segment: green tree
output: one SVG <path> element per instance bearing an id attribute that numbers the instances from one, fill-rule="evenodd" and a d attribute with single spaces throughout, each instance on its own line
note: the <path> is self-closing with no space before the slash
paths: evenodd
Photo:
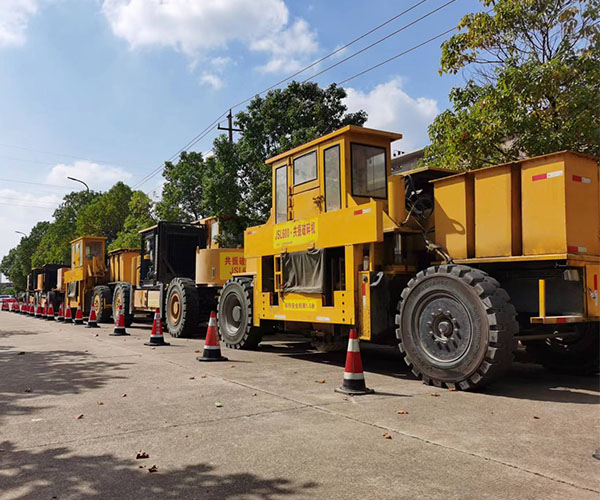
<path id="1" fill-rule="evenodd" d="M 128 214 L 124 221 L 122 230 L 118 232 L 116 239 L 109 245 L 108 249 L 112 250 L 120 248 L 140 248 L 140 238 L 139 231 L 155 224 L 155 220 L 152 216 L 152 202 L 148 196 L 141 191 L 134 191 L 128 206 Z"/>
<path id="2" fill-rule="evenodd" d="M 194 221 L 203 217 L 203 181 L 206 168 L 206 161 L 201 153 L 193 152 L 182 152 L 177 163 L 166 162 L 162 174 L 166 182 L 163 187 L 161 200 L 156 205 L 156 214 L 159 220 L 186 222 Z"/>
<path id="3" fill-rule="evenodd" d="M 249 103 L 247 110 L 236 115 L 236 126 L 242 130 L 241 138 L 237 144 L 238 178 L 241 184 L 241 201 L 237 209 L 239 214 L 243 214 L 255 223 L 264 222 L 269 216 L 271 205 L 271 168 L 264 163 L 268 158 L 350 124 L 363 126 L 367 119 L 367 112 L 346 113 L 347 107 L 342 103 L 347 94 L 344 89 L 333 84 L 325 89 L 312 82 L 301 83 L 293 81 L 287 88 L 269 91 L 265 97 L 256 97 Z"/>
<path id="4" fill-rule="evenodd" d="M 129 212 L 129 203 L 132 197 L 132 192 L 131 188 L 122 182 L 118 182 L 109 190 L 81 209 L 77 218 L 76 229 L 77 236 L 106 236 L 109 245 L 114 240 L 122 229 Z"/>
<path id="5" fill-rule="evenodd" d="M 493 10 L 464 16 L 459 25 L 461 31 L 442 44 L 441 73 L 463 72 L 468 78 L 464 87 L 453 88 L 450 94 L 451 109 L 440 114 L 429 129 L 431 144 L 426 150 L 425 163 L 458 169 L 479 167 L 567 149 L 600 156 L 600 0 L 482 0 L 483 5 Z"/>
<path id="6" fill-rule="evenodd" d="M 32 258 L 44 235 L 50 226 L 49 222 L 45 221 L 43 222 L 38 222 L 32 229 L 27 237 L 23 237 L 17 246 L 9 251 L 0 264 L 0 272 L 7 276 L 19 292 L 26 290 L 26 284 L 27 275 L 30 271 L 32 267 Z"/>
<path id="7" fill-rule="evenodd" d="M 102 195 L 94 191 L 76 191 L 65 195 L 62 202 L 53 214 L 54 221 L 50 223 L 42 239 L 36 249 L 32 258 L 32 264 L 34 267 L 49 263 L 70 265 L 70 242 L 78 236 L 76 229 L 77 219 L 80 211 Z"/>

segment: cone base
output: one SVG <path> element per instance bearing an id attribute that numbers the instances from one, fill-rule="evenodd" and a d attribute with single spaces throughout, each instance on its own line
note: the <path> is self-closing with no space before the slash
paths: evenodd
<path id="1" fill-rule="evenodd" d="M 158 343 L 149 341 L 149 342 L 144 343 L 144 345 L 156 347 L 157 346 L 170 346 L 170 343 L 166 342 Z"/>
<path id="2" fill-rule="evenodd" d="M 89 323 L 84 327 L 87 328 L 99 328 L 99 325 L 96 323 L 91 323 L 87 322 Z"/>
<path id="3" fill-rule="evenodd" d="M 75 320 L 72 322 L 76 325 L 84 325 L 84 321 L 82 320 Z"/>
<path id="4" fill-rule="evenodd" d="M 374 390 L 369 388 L 359 389 L 355 389 L 347 388 L 343 386 L 340 387 L 333 390 L 336 392 L 348 395 L 361 395 L 372 394 L 375 392 Z"/>
<path id="5" fill-rule="evenodd" d="M 115 331 L 114 332 L 109 334 L 109 336 L 129 336 L 129 334 L 125 332 L 121 332 Z"/>
<path id="6" fill-rule="evenodd" d="M 215 361 L 228 361 L 228 358 L 221 355 L 221 356 L 213 358 L 211 358 L 203 356 L 198 356 L 196 359 L 199 361 L 208 361 L 206 362 Z"/>

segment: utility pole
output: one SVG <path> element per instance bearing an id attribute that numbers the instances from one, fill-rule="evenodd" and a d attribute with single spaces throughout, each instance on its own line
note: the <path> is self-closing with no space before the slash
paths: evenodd
<path id="1" fill-rule="evenodd" d="M 237 128 L 233 128 L 233 122 L 232 111 L 230 108 L 228 115 L 227 114 L 228 126 L 226 127 L 221 127 L 220 123 L 217 128 L 220 130 L 226 130 L 228 131 L 228 135 L 229 141 L 231 144 L 233 141 L 233 133 L 234 131 L 241 132 L 242 130 Z"/>

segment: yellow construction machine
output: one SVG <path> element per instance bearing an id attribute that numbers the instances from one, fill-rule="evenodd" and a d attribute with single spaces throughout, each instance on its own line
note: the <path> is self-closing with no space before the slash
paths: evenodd
<path id="1" fill-rule="evenodd" d="M 121 265 L 119 255 L 109 254 L 110 270 L 123 269 L 116 276 L 113 298 L 113 309 L 118 310 L 122 305 L 127 325 L 132 322 L 135 315 L 154 313 L 158 308 L 169 332 L 173 337 L 188 336 L 197 332 L 201 322 L 209 317 L 210 312 L 216 309 L 218 293 L 223 284 L 235 274 L 246 270 L 242 248 L 219 248 L 220 217 L 209 217 L 192 224 L 178 223 L 161 221 L 156 225 L 141 231 L 141 249 L 131 265 Z"/>
<path id="2" fill-rule="evenodd" d="M 112 314 L 112 295 L 123 268 L 130 269 L 133 261 L 140 251 L 134 249 L 121 249 L 111 252 L 112 262 L 119 260 L 121 266 L 107 265 L 106 256 L 106 237 L 92 236 L 83 236 L 71 241 L 71 269 L 65 270 L 63 280 L 64 292 L 62 296 L 65 306 L 73 309 L 80 305 L 84 315 L 88 314 L 92 303 L 94 305 L 99 322 L 108 322 Z"/>
<path id="3" fill-rule="evenodd" d="M 218 301 L 219 334 L 228 347 L 249 348 L 257 346 L 268 325 L 278 324 L 287 331 L 308 330 L 319 347 L 338 346 L 347 338 L 349 328 L 357 328 L 361 340 L 397 345 L 406 363 L 425 383 L 463 389 L 478 388 L 501 376 L 510 364 L 519 340 L 546 366 L 582 371 L 599 370 L 598 279 L 600 271 L 598 158 L 566 152 L 460 173 L 425 168 L 404 175 L 391 175 L 390 144 L 402 135 L 354 126 L 348 126 L 268 160 L 273 172 L 273 208 L 266 224 L 246 229 L 244 255 L 247 268 L 225 283 Z"/>

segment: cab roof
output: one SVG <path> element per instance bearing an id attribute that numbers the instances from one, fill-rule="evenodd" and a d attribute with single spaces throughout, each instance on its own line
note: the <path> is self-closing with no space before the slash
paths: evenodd
<path id="1" fill-rule="evenodd" d="M 402 138 L 402 134 L 374 129 L 353 125 L 347 125 L 347 126 L 296 147 L 268 159 L 265 163 L 269 165 L 282 159 L 314 146 L 350 132 L 358 134 L 362 134 L 376 136 L 382 138 L 387 138 L 391 142 Z"/>

